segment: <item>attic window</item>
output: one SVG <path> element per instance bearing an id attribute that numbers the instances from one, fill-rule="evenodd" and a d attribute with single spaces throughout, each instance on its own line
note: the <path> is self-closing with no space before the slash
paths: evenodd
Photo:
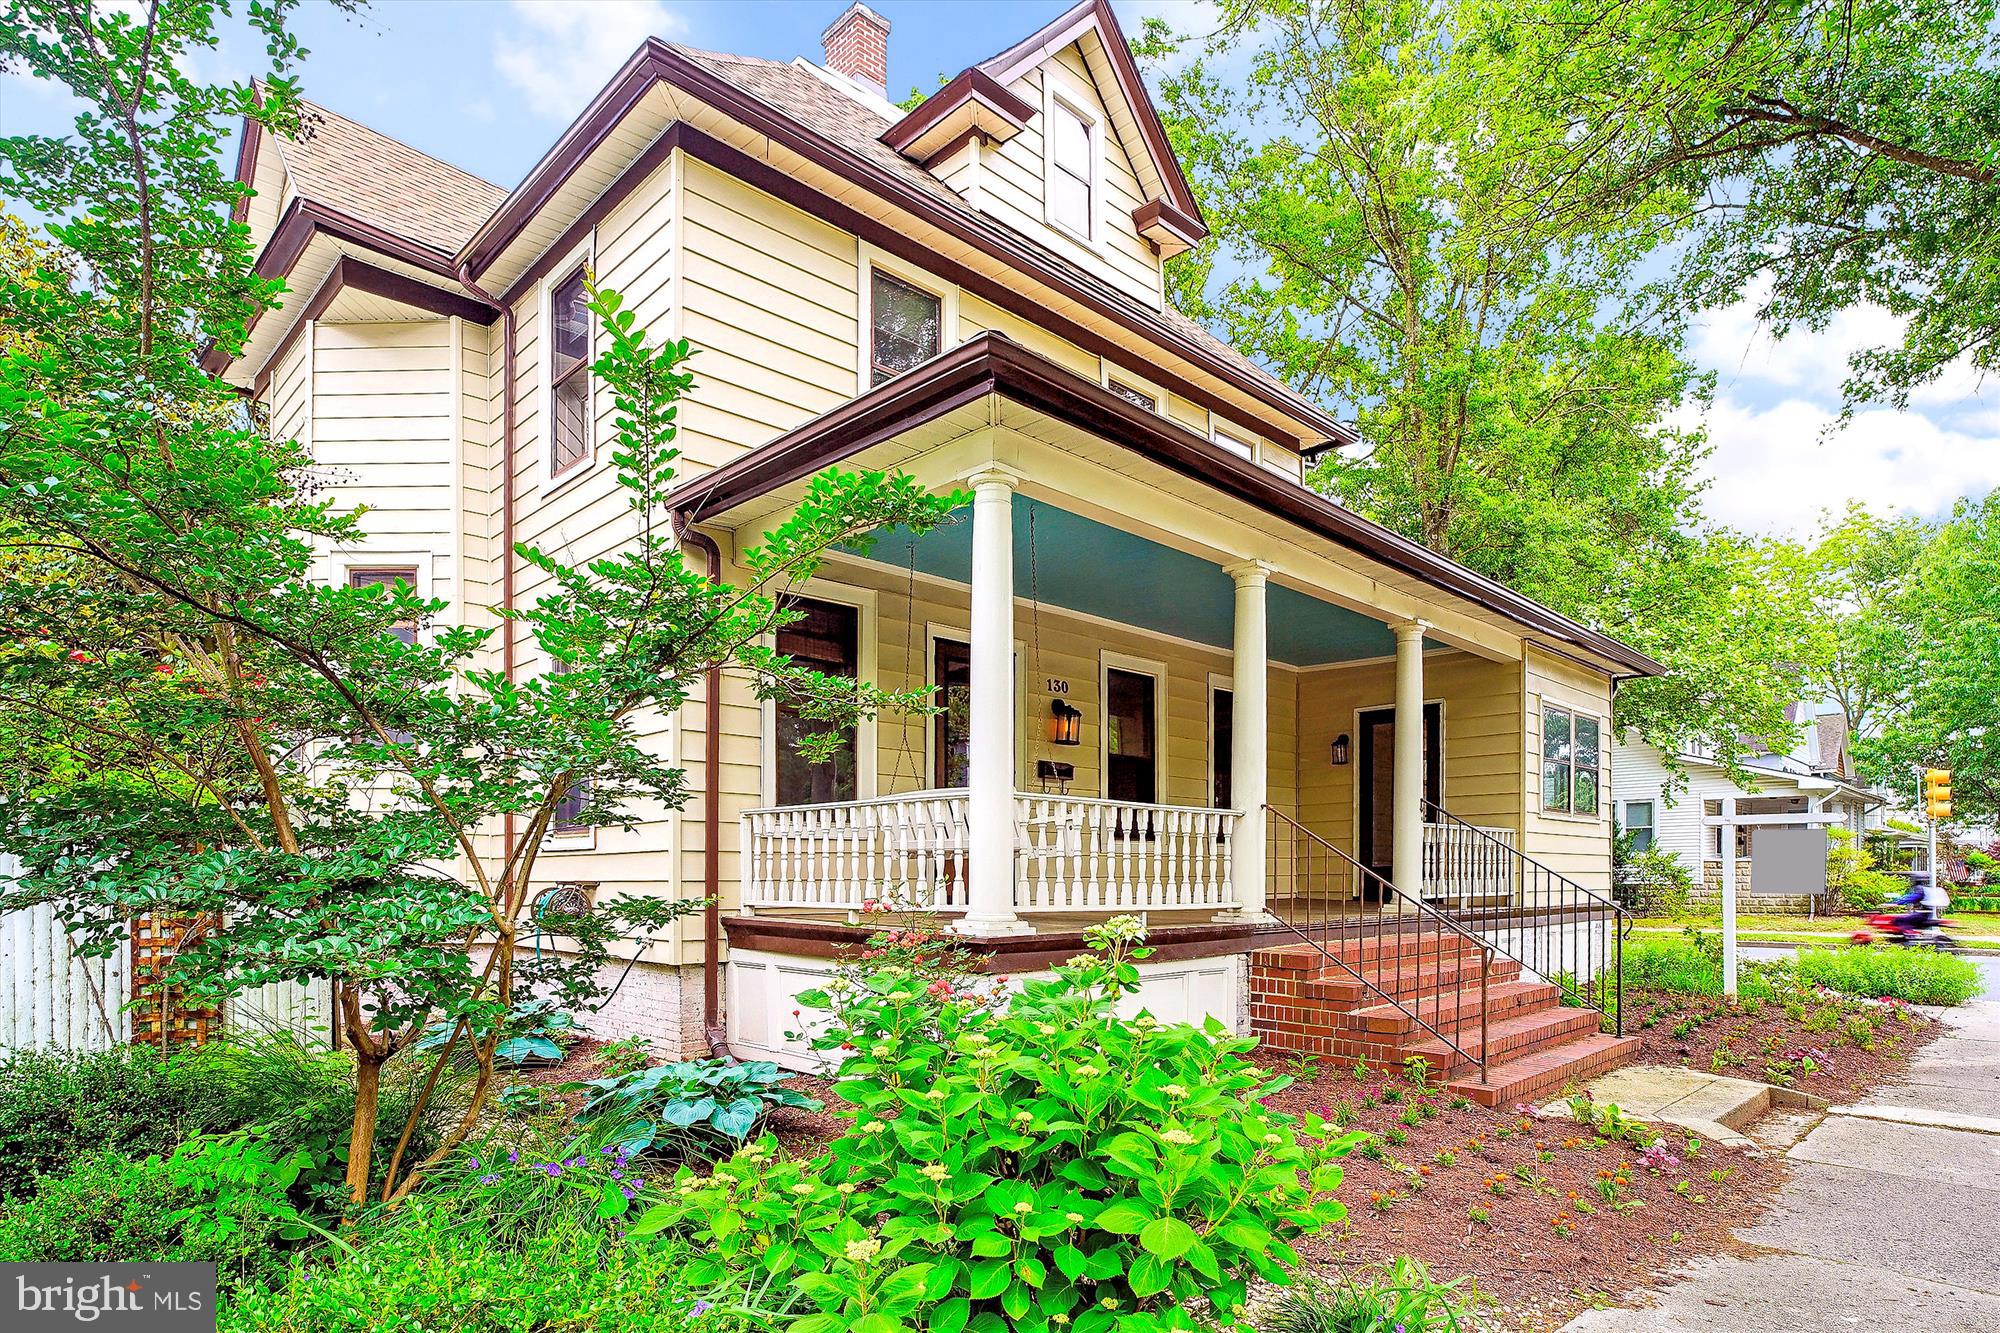
<path id="1" fill-rule="evenodd" d="M 1158 411 L 1158 402 L 1154 395 L 1114 378 L 1108 381 L 1107 386 L 1111 392 L 1148 411 Z"/>
<path id="2" fill-rule="evenodd" d="M 875 268 L 870 286 L 871 350 L 871 383 L 877 385 L 938 355 L 941 350 L 943 315 L 941 298 Z"/>
<path id="3" fill-rule="evenodd" d="M 549 475 L 560 476 L 587 460 L 590 453 L 589 315 L 582 268 L 553 287 L 550 303 L 552 418 Z"/>
<path id="4" fill-rule="evenodd" d="M 1085 239 L 1092 235 L 1094 169 L 1091 125 L 1086 119 L 1061 101 L 1053 101 L 1050 112 L 1047 177 L 1049 221 Z"/>

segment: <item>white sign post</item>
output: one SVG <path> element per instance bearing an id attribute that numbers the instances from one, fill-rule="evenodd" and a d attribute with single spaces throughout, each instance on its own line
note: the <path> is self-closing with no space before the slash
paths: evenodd
<path id="1" fill-rule="evenodd" d="M 1827 810 L 1738 817 L 1736 811 L 1737 799 L 1732 796 L 1721 799 L 1719 816 L 1704 816 L 1703 825 L 1720 829 L 1723 958 L 1722 978 L 1725 997 L 1733 1000 L 1738 995 L 1738 933 L 1737 920 L 1736 831 L 1739 827 L 1786 826 L 1841 823 L 1844 816 Z"/>

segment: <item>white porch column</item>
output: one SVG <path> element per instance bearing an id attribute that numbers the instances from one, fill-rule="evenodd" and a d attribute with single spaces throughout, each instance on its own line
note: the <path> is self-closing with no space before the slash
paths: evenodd
<path id="1" fill-rule="evenodd" d="M 1015 912 L 1014 732 L 1012 499 L 1018 476 L 993 467 L 969 478 L 974 492 L 970 615 L 969 820 L 968 911 L 955 927 L 960 933 L 982 935 L 1023 933 L 1028 929 Z"/>
<path id="2" fill-rule="evenodd" d="M 1421 901 L 1423 872 L 1424 716 L 1423 640 L 1427 622 L 1405 621 L 1392 624 L 1396 642 L 1393 754 L 1392 823 L 1393 862 L 1392 877 L 1399 898 Z"/>
<path id="3" fill-rule="evenodd" d="M 1224 567 L 1234 581 L 1232 696 L 1231 804 L 1244 813 L 1233 837 L 1232 862 L 1235 896 L 1241 917 L 1260 919 L 1267 917 L 1267 818 L 1265 812 L 1268 781 L 1268 634 L 1267 589 L 1270 567 L 1260 562 L 1249 559 Z"/>

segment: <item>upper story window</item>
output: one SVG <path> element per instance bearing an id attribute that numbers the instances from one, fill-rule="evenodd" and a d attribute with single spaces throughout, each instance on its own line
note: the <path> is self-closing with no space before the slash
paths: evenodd
<path id="1" fill-rule="evenodd" d="M 1086 239 L 1093 235 L 1093 194 L 1095 179 L 1092 126 L 1089 121 L 1062 101 L 1053 101 L 1049 117 L 1047 186 L 1049 221 Z"/>
<path id="2" fill-rule="evenodd" d="M 550 381 L 552 390 L 549 471 L 551 477 L 561 476 L 590 457 L 590 329 L 583 269 L 579 269 L 553 287 L 550 300 Z"/>
<path id="3" fill-rule="evenodd" d="M 1213 441 L 1222 448 L 1245 459 L 1255 459 L 1257 452 L 1255 445 L 1248 440 L 1218 427 L 1213 430 Z"/>
<path id="4" fill-rule="evenodd" d="M 1596 719 L 1551 706 L 1543 710 L 1543 786 L 1542 803 L 1544 810 L 1594 816 L 1598 813 L 1602 760 L 1600 723 Z"/>
<path id="5" fill-rule="evenodd" d="M 871 384 L 878 384 L 938 355 L 942 348 L 943 304 L 941 298 L 876 268 L 872 270 L 870 287 L 871 341 Z"/>

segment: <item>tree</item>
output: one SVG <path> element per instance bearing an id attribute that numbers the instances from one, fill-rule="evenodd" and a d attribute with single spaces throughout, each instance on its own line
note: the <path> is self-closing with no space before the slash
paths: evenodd
<path id="1" fill-rule="evenodd" d="M 1486 53 L 1484 92 L 1497 105 L 1516 107 L 1527 98 L 1560 120 L 1560 154 L 1535 144 L 1541 189 L 1570 200 L 1570 221 L 1585 228 L 1633 211 L 1694 232 L 1672 288 L 1693 306 L 1723 306 L 1751 294 L 1774 333 L 1823 328 L 1836 312 L 1866 302 L 1884 307 L 1902 322 L 1901 339 L 1855 353 L 1844 388 L 1850 407 L 1874 400 L 1905 406 L 1909 393 L 1963 358 L 1981 372 L 2000 368 L 2000 277 L 1992 263 L 2000 221 L 2000 22 L 1990 0 L 1476 0 L 1467 7 L 1464 40 Z"/>
<path id="2" fill-rule="evenodd" d="M 1954 821 L 1961 823 L 1990 823 L 2000 815 L 2000 491 L 1979 500 L 1962 499 L 1919 554 L 1908 582 L 1905 690 L 1872 734 L 1862 738 L 1859 749 L 1865 768 L 1877 781 L 1901 791 L 1914 791 L 1918 768 L 1945 767 L 1953 771 Z"/>
<path id="3" fill-rule="evenodd" d="M 217 151 L 223 122 L 248 115 L 276 134 L 298 131 L 297 46 L 285 0 L 247 8 L 272 64 L 260 87 L 204 85 L 188 69 L 227 7 L 195 0 L 102 10 L 61 0 L 11 0 L 0 24 L 0 56 L 65 87 L 85 104 L 69 137 L 0 139 L 0 185 L 43 214 L 58 258 L 0 274 L 0 558 L 16 576 L 0 585 L 0 726 L 32 738 L 34 756 L 0 791 L 0 849 L 19 855 L 24 871 L 0 907 L 50 902 L 88 950 L 111 952 L 139 912 L 193 923 L 168 979 L 196 998 L 219 999 L 272 981 L 329 983 L 358 1075 L 346 1177 L 357 1204 L 371 1186 L 381 1068 L 433 1023 L 451 1025 L 424 1086 L 467 1044 L 479 1066 L 473 1099 L 446 1148 L 470 1129 L 488 1092 L 508 1010 L 524 990 L 588 1000 L 610 935 L 649 932 L 699 904 L 640 895 L 617 899 L 565 923 L 573 952 L 518 950 L 537 853 L 558 803 L 581 791 L 584 819 L 628 823 L 642 806 L 679 807 L 685 774 L 641 744 L 639 718 L 677 709 L 710 666 L 737 664 L 825 729 L 807 744 L 823 751 L 845 725 L 882 707 L 921 708 L 920 699 L 798 669 L 759 642 L 786 617 L 782 601 L 828 549 L 892 524 L 932 527 L 963 497 L 926 495 L 905 476 L 831 472 L 814 480 L 797 514 L 744 556 L 748 586 L 718 585 L 684 563 L 668 509 L 677 401 L 691 385 L 686 343 L 652 346 L 614 291 L 590 291 L 608 346 L 593 368 L 617 409 L 612 457 L 638 536 L 585 568 L 525 545 L 517 552 L 551 587 L 532 607 L 502 609 L 562 671 L 520 680 L 487 665 L 488 630 L 463 628 L 409 586 L 330 588 L 312 578 L 315 555 L 361 538 L 363 517 L 320 496 L 309 455 L 294 441 L 272 438 L 231 387 L 198 368 L 208 342 L 239 350 L 248 320 L 280 299 L 280 284 L 257 277 Z M 414 1113 L 381 1176 L 384 1198 L 400 1198 L 417 1176 L 400 1168 Z"/>
<path id="4" fill-rule="evenodd" d="M 1352 404 L 1366 451 L 1328 460 L 1313 479 L 1358 511 L 1663 659 L 1674 675 L 1621 690 L 1618 718 L 1673 756 L 1696 744 L 1732 761 L 1741 736 L 1786 737 L 1783 703 L 1771 666 L 1780 622 L 1741 542 L 1693 538 L 1702 435 L 1680 424 L 1679 409 L 1705 400 L 1710 385 L 1689 366 L 1672 312 L 1627 299 L 1660 220 L 1644 206 L 1587 230 L 1570 225 L 1568 196 L 1543 189 L 1562 148 L 1561 127 L 1529 102 L 1495 106 L 1482 96 L 1490 55 L 1463 42 L 1451 9 L 1421 0 L 1222 0 L 1220 29 L 1199 43 L 1151 22 L 1141 53 L 1157 58 L 1193 48 L 1194 63 L 1161 78 L 1163 112 L 1215 234 L 1170 272 L 1179 304 L 1227 333 L 1304 393 Z M 1250 76 L 1226 82 L 1211 66 L 1249 51 Z"/>

